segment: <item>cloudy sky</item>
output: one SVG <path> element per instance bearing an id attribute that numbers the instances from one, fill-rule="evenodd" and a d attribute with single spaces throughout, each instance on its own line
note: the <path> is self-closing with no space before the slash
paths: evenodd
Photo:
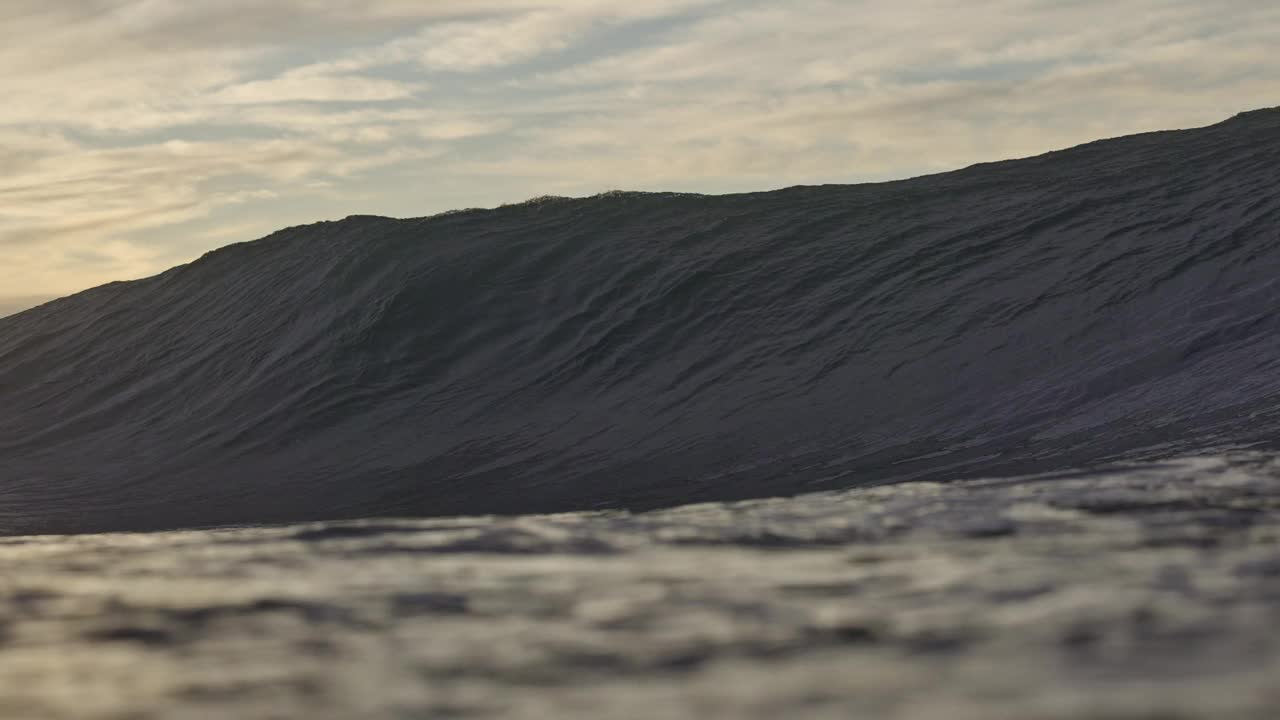
<path id="1" fill-rule="evenodd" d="M 417 216 L 550 194 L 580 195 L 616 188 L 716 192 L 896 178 L 1050 150 L 1105 136 L 1208 124 L 1247 109 L 1280 104 L 1280 3 L 1267 0 L 431 0 L 1 0 L 0 25 L 0 314 L 104 282 L 150 275 L 222 244 L 255 238 L 283 226 L 356 214 Z"/>

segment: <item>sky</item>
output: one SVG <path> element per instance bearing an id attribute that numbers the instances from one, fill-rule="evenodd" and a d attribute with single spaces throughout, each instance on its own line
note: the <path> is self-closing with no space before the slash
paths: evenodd
<path id="1" fill-rule="evenodd" d="M 0 0 L 0 315 L 105 282 L 148 276 L 225 244 L 257 238 L 282 227 L 357 214 L 417 217 L 458 208 L 492 206 L 545 194 L 586 195 L 613 189 L 723 193 L 807 184 L 878 181 L 952 169 L 977 162 L 1032 155 L 1103 137 L 1211 124 L 1244 110 L 1280 105 L 1280 3 L 1266 0 L 394 0 Z"/>

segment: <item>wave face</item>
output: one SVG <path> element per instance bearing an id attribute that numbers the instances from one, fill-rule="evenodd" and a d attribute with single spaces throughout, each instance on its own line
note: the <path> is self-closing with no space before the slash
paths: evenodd
<path id="1" fill-rule="evenodd" d="M 1053 470 L 1227 446 L 1275 444 L 1280 406 L 1280 110 L 1251 112 L 1210 128 L 1126 137 L 1028 159 L 886 184 L 810 187 L 732 196 L 617 194 L 578 200 L 559 199 L 411 220 L 363 217 L 288 229 L 258 241 L 221 249 L 153 278 L 102 287 L 0 320 L 0 531 L 83 532 L 374 516 L 544 512 L 608 507 L 632 509 L 813 491 L 910 478 L 944 479 Z"/>

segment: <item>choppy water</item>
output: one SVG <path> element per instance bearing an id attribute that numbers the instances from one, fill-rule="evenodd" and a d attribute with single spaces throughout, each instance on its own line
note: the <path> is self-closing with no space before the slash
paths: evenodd
<path id="1" fill-rule="evenodd" d="M 208 531 L 7 539 L 0 551 L 0 716 L 27 720 L 349 718 L 884 718 L 888 720 L 1144 720 L 1163 719 L 1272 720 L 1280 704 L 1280 468 L 1271 454 L 1186 459 L 1088 474 L 943 484 L 913 483 L 739 504 L 708 504 L 637 515 L 616 512 L 523 517 L 364 521 Z"/>
<path id="2" fill-rule="evenodd" d="M 1274 440 L 1280 403 L 1280 110 L 1247 114 L 1211 128 L 1121 138 L 1033 158 L 894 183 L 800 188 L 725 197 L 637 194 L 542 202 L 414 220 L 362 217 L 289 229 L 259 241 L 222 249 L 154 278 L 98 288 L 0 321 L 0 522 L 10 532 L 120 530 L 333 518 L 655 507 L 843 488 L 889 479 L 970 477 L 1074 467 L 1136 453 L 1163 454 Z"/>

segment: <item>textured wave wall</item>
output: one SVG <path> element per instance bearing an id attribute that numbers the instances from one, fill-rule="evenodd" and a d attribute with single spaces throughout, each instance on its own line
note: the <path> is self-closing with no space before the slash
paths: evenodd
<path id="1" fill-rule="evenodd" d="M 0 320 L 0 532 L 78 532 L 392 515 L 537 512 L 612 507 L 640 509 L 702 501 L 797 493 L 911 478 L 952 478 L 1070 468 L 1227 446 L 1275 444 L 1280 393 L 1280 110 L 1253 112 L 1209 128 L 1126 137 L 1036 157 L 893 183 L 799 188 L 745 195 L 612 194 L 588 199 L 546 199 L 515 206 L 411 220 L 363 217 L 288 229 L 254 242 L 231 246 L 150 279 L 104 286 Z"/>

